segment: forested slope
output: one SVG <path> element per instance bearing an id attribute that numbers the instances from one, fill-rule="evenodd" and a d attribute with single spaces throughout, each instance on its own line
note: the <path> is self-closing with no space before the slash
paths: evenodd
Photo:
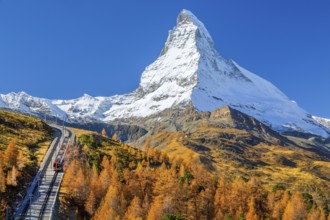
<path id="1" fill-rule="evenodd" d="M 281 184 L 276 184 L 270 190 L 263 187 L 263 179 L 256 176 L 245 177 L 239 175 L 223 174 L 219 176 L 216 172 L 212 172 L 198 160 L 192 160 L 188 162 L 179 157 L 170 157 L 158 150 L 146 148 L 142 151 L 128 146 L 123 143 L 95 134 L 82 134 L 78 139 L 79 145 L 71 149 L 69 153 L 70 158 L 62 185 L 61 194 L 61 218 L 112 219 L 148 219 L 152 220 L 167 219 L 304 219 L 327 219 L 329 201 L 320 195 L 316 200 L 310 194 L 299 191 L 294 191 Z"/>
<path id="2" fill-rule="evenodd" d="M 8 111 L 0 110 L 0 219 L 4 218 L 6 206 L 14 207 L 14 202 L 23 196 L 26 188 L 36 173 L 38 166 L 46 152 L 52 138 L 53 130 L 46 124 L 36 117 L 32 117 Z"/>

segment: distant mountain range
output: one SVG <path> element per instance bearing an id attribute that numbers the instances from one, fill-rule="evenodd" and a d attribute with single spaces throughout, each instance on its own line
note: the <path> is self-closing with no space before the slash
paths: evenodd
<path id="1" fill-rule="evenodd" d="M 55 117 L 77 123 L 94 122 L 101 122 L 110 123 L 115 120 L 151 117 L 157 119 L 157 115 L 168 109 L 182 109 L 193 106 L 198 112 L 213 111 L 224 106 L 228 106 L 255 118 L 279 132 L 294 131 L 310 133 L 326 137 L 330 135 L 330 120 L 314 117 L 301 108 L 271 83 L 241 67 L 235 61 L 226 59 L 220 56 L 214 48 L 214 41 L 203 24 L 190 11 L 182 10 L 177 19 L 177 25 L 170 31 L 164 47 L 157 59 L 145 69 L 142 75 L 139 87 L 132 93 L 107 97 L 93 97 L 86 94 L 79 98 L 70 100 L 51 100 L 33 97 L 23 92 L 0 95 L 0 108 L 8 108 L 22 112 Z"/>

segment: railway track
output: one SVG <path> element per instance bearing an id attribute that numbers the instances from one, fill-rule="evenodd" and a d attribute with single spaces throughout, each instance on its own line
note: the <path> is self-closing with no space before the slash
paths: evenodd
<path id="1" fill-rule="evenodd" d="M 42 219 L 46 210 L 49 198 L 53 190 L 53 187 L 56 181 L 58 173 L 62 171 L 62 168 L 64 160 L 65 153 L 69 146 L 69 141 L 72 135 L 72 134 L 69 130 L 69 136 L 65 138 L 58 152 L 55 160 L 53 164 L 53 168 L 55 171 L 48 189 L 39 214 L 38 219 Z M 58 167 L 58 163 L 60 163 L 60 167 Z"/>
<path id="2" fill-rule="evenodd" d="M 55 172 L 50 185 L 48 191 L 47 191 L 45 199 L 42 205 L 41 209 L 39 213 L 38 219 L 42 219 L 44 215 L 47 205 L 49 197 L 52 191 L 54 184 L 56 180 L 57 174 L 57 172 Z"/>
<path id="3" fill-rule="evenodd" d="M 63 129 L 64 128 L 54 125 L 52 126 L 62 131 L 61 138 L 55 138 L 51 147 L 47 153 L 43 162 L 21 205 L 17 210 L 15 214 L 13 219 L 52 219 L 55 204 L 59 189 L 63 176 L 62 167 L 64 160 L 65 153 L 69 146 L 74 144 L 74 135 L 71 131 Z"/>

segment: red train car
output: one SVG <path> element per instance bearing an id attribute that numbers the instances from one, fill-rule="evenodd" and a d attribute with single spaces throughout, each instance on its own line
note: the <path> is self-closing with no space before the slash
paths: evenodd
<path id="1" fill-rule="evenodd" d="M 57 160 L 53 162 L 53 170 L 58 171 L 62 171 L 63 167 L 63 160 Z"/>

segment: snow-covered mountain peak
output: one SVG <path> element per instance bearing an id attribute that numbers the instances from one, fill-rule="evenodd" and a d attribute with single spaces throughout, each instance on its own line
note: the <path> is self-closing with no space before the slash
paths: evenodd
<path id="1" fill-rule="evenodd" d="M 297 130 L 320 134 L 326 136 L 327 132 L 320 128 L 314 120 L 302 109 L 277 88 L 269 82 L 239 66 L 236 62 L 222 58 L 215 49 L 212 38 L 202 22 L 188 10 L 182 10 L 178 17 L 176 26 L 170 31 L 163 49 L 156 61 L 149 65 L 142 74 L 139 88 L 132 94 L 116 97 L 116 100 L 121 100 L 118 104 L 114 104 L 110 110 L 104 113 L 106 122 L 123 117 L 145 117 L 162 111 L 168 108 L 176 108 L 192 104 L 198 111 L 212 111 L 222 106 L 227 105 L 254 117 L 278 130 Z"/>
<path id="2" fill-rule="evenodd" d="M 206 29 L 203 23 L 198 20 L 197 17 L 187 10 L 182 10 L 177 19 L 177 25 L 171 30 L 169 32 L 165 45 L 156 61 L 154 62 L 146 68 L 142 75 L 139 90 L 140 94 L 149 94 L 153 92 L 158 91 L 162 93 L 169 92 L 170 87 L 174 94 L 168 94 L 168 96 L 176 95 L 180 99 L 184 96 L 191 96 L 185 92 L 191 92 L 193 87 L 197 85 L 198 81 L 202 80 L 198 73 L 199 65 L 209 59 L 210 65 L 217 65 L 217 61 L 226 62 L 218 54 L 215 50 L 212 38 Z M 214 74 L 213 72 L 204 73 L 204 75 Z M 206 76 L 206 78 L 212 78 L 212 76 Z M 245 78 L 240 76 L 237 78 Z"/>
<path id="3" fill-rule="evenodd" d="M 21 92 L 15 93 L 16 92 L 12 92 L 10 93 L 5 95 L 1 95 L 0 107 L 3 108 L 7 108 L 19 111 L 26 113 L 32 113 L 36 114 L 41 115 L 47 114 L 46 115 L 54 117 L 58 117 L 62 119 L 66 119 L 67 117 L 66 113 L 64 112 L 55 105 L 51 102 L 53 101 L 47 99 L 34 97 L 30 95 L 25 92 Z"/>
<path id="4" fill-rule="evenodd" d="M 195 37 L 201 38 L 205 38 L 208 42 L 209 44 L 213 46 L 214 43 L 212 38 L 208 31 L 205 27 L 203 23 L 191 12 L 185 9 L 183 9 L 180 13 L 177 18 L 177 23 L 176 27 L 178 28 L 182 28 L 187 29 L 187 26 L 191 25 L 196 27 L 196 33 Z"/>
<path id="5" fill-rule="evenodd" d="M 67 115 L 72 121 L 85 122 L 90 120 L 108 122 L 124 118 L 140 118 L 155 115 L 167 109 L 175 109 L 187 107 L 192 105 L 197 111 L 212 111 L 226 105 L 251 116 L 279 131 L 291 130 L 308 132 L 328 137 L 330 130 L 320 124 L 294 102 L 268 81 L 241 67 L 232 60 L 228 60 L 220 56 L 214 47 L 212 38 L 202 22 L 188 10 L 182 10 L 178 17 L 176 26 L 170 31 L 163 49 L 159 57 L 145 69 L 142 75 L 139 87 L 131 93 L 109 97 L 95 97 L 85 94 L 80 98 L 69 100 L 49 100 L 31 97 L 25 93 L 1 95 L 0 107 L 10 108 L 27 112 L 41 113 L 55 116 L 59 114 L 63 116 Z"/>
<path id="6" fill-rule="evenodd" d="M 199 19 L 188 10 L 182 10 L 177 18 L 177 24 L 173 29 L 169 31 L 168 37 L 164 47 L 160 55 L 166 54 L 169 48 L 186 49 L 193 46 L 197 47 L 198 42 L 202 42 L 202 44 L 207 45 L 209 49 L 213 47 L 214 44 L 212 38 L 202 22 L 198 20 Z"/>
<path id="7" fill-rule="evenodd" d="M 191 11 L 184 9 L 179 13 L 179 14 L 177 18 L 177 25 L 179 25 L 181 23 L 189 23 L 194 22 L 192 23 L 197 23 L 197 24 L 201 22 L 197 19 L 197 18 Z"/>
<path id="8" fill-rule="evenodd" d="M 14 93 L 11 94 L 16 94 L 22 97 L 25 96 L 30 96 L 30 95 L 23 91 L 21 91 L 17 93 L 12 92 Z"/>
<path id="9" fill-rule="evenodd" d="M 80 99 L 91 100 L 96 98 L 86 93 L 84 93 L 82 97 L 80 97 Z"/>
<path id="10" fill-rule="evenodd" d="M 19 91 L 21 92 L 11 92 L 6 95 L 6 98 L 9 99 L 16 99 L 26 97 L 31 97 L 30 95 L 23 91 Z"/>
<path id="11" fill-rule="evenodd" d="M 177 21 L 177 25 L 170 31 L 166 42 L 161 54 L 156 61 L 147 67 L 142 75 L 139 89 L 137 90 L 141 96 L 153 101 L 145 104 L 148 109 L 148 114 L 179 104 L 193 103 L 196 108 L 200 110 L 209 110 L 213 103 L 219 104 L 219 90 L 228 90 L 221 93 L 231 93 L 240 88 L 235 88 L 239 83 L 248 84 L 253 84 L 251 79 L 242 73 L 233 61 L 223 59 L 217 52 L 214 47 L 213 40 L 203 24 L 190 11 L 184 10 L 179 14 Z M 200 102 L 200 98 L 204 99 L 204 96 L 211 97 L 210 104 L 204 101 Z"/>

